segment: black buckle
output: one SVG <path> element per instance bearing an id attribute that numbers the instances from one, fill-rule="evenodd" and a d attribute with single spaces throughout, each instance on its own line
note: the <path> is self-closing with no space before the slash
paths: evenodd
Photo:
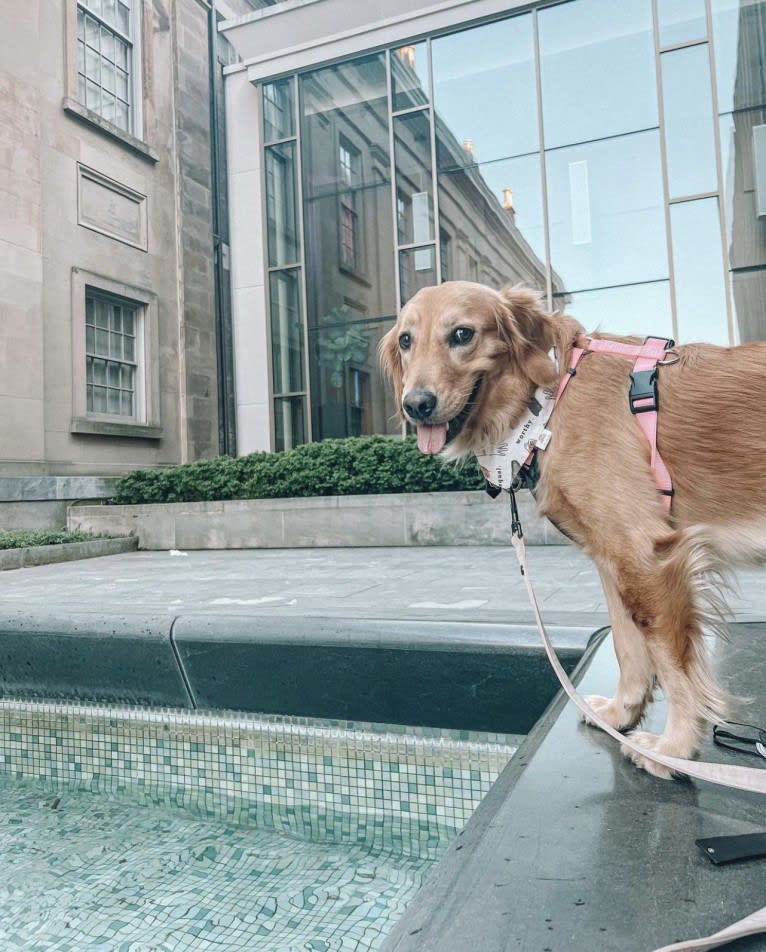
<path id="1" fill-rule="evenodd" d="M 630 373 L 631 383 L 629 394 L 629 404 L 632 415 L 658 410 L 657 367 L 646 370 L 640 371 L 634 371 Z M 648 401 L 652 402 L 640 406 L 636 405 L 640 401 Z"/>

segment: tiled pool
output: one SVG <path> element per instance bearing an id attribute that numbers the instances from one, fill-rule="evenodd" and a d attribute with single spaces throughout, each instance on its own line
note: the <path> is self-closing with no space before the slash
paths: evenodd
<path id="1" fill-rule="evenodd" d="M 0 700 L 0 912 L 5 948 L 76 951 L 101 948 L 134 952 L 241 949 L 250 952 L 358 952 L 375 949 L 515 751 L 519 736 L 253 715 L 229 715 Z"/>

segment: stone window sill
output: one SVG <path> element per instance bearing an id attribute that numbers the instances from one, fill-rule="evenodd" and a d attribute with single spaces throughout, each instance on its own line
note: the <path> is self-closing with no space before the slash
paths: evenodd
<path id="1" fill-rule="evenodd" d="M 77 434 L 82 434 L 158 440 L 163 436 L 162 427 L 154 425 L 84 417 L 74 417 L 71 423 L 70 432 Z"/>
<path id="2" fill-rule="evenodd" d="M 109 122 L 77 101 L 67 97 L 62 104 L 65 111 L 72 116 L 92 126 L 111 138 L 119 142 L 141 157 L 152 163 L 159 162 L 159 156 L 152 148 L 142 141 Z"/>

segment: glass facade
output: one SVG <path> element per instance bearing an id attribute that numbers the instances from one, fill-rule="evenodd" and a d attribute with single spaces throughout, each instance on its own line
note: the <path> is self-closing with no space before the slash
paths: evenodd
<path id="1" fill-rule="evenodd" d="M 423 286 L 453 279 L 475 280 L 497 287 L 521 281 L 542 291 L 550 306 L 568 310 L 589 328 L 728 344 L 766 336 L 766 222 L 756 211 L 753 131 L 766 122 L 766 0 L 567 0 L 297 74 L 262 86 L 275 445 L 280 450 L 309 439 L 399 431 L 392 396 L 377 367 L 377 345 L 403 303 Z"/>

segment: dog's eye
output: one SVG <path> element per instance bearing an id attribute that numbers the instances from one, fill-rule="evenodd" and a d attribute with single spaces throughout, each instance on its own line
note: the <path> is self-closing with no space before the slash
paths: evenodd
<path id="1" fill-rule="evenodd" d="M 464 345 L 469 343 L 473 338 L 475 333 L 473 329 L 466 327 L 456 327 L 450 335 L 450 342 L 456 345 Z"/>
<path id="2" fill-rule="evenodd" d="M 399 344 L 400 350 L 405 351 L 409 350 L 411 346 L 411 337 L 409 333 L 404 333 L 399 336 Z"/>

